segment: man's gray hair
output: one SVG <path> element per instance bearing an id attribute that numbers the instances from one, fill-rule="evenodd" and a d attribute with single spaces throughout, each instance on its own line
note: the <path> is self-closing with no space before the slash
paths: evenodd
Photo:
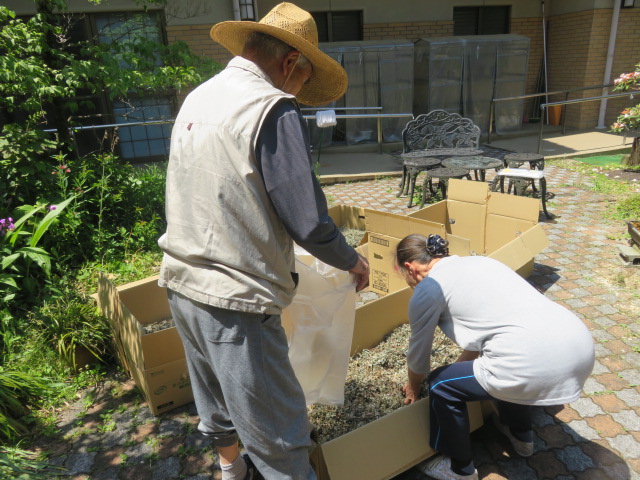
<path id="1" fill-rule="evenodd" d="M 270 35 L 260 32 L 252 32 L 248 37 L 244 46 L 243 52 L 251 51 L 260 57 L 267 58 L 275 58 L 280 59 L 289 52 L 296 49 L 276 38 Z M 310 66 L 309 60 L 301 53 L 296 65 L 302 68 Z"/>

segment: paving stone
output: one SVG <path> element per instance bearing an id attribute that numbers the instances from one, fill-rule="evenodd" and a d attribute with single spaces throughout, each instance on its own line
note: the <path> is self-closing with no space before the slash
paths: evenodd
<path id="1" fill-rule="evenodd" d="M 608 368 L 601 363 L 597 358 L 594 363 L 592 374 L 610 373 L 608 372 L 610 372 L 609 368 Z"/>
<path id="2" fill-rule="evenodd" d="M 634 352 L 630 352 L 623 355 L 623 359 L 633 366 L 638 367 L 640 368 L 640 353 Z"/>
<path id="3" fill-rule="evenodd" d="M 595 354 L 597 358 L 605 357 L 609 355 L 611 355 L 611 351 L 603 345 L 597 342 L 594 346 Z"/>
<path id="4" fill-rule="evenodd" d="M 617 450 L 623 455 L 628 458 L 640 458 L 640 443 L 631 435 L 617 435 L 619 436 L 607 439 L 611 446 Z"/>
<path id="5" fill-rule="evenodd" d="M 118 480 L 120 469 L 117 467 L 109 467 L 109 468 L 92 473 L 91 480 Z"/>
<path id="6" fill-rule="evenodd" d="M 68 471 L 68 475 L 73 475 L 81 473 L 89 473 L 94 463 L 95 454 L 96 455 L 94 451 L 93 453 L 74 453 L 69 455 L 66 460 L 64 466 Z"/>
<path id="7" fill-rule="evenodd" d="M 609 315 L 611 314 L 618 313 L 618 309 L 610 305 L 600 305 L 595 307 L 601 312 L 601 313 Z"/>
<path id="8" fill-rule="evenodd" d="M 640 371 L 637 369 L 629 369 L 631 370 L 626 370 L 619 372 L 619 375 L 626 381 L 631 385 L 640 385 Z"/>
<path id="9" fill-rule="evenodd" d="M 623 427 L 618 423 L 609 415 L 596 415 L 598 416 L 587 418 L 585 419 L 587 423 L 599 433 L 600 437 L 612 437 L 616 436 L 625 432 Z"/>
<path id="10" fill-rule="evenodd" d="M 529 480 L 537 480 L 538 478 L 536 471 L 529 466 L 525 460 L 518 458 L 513 458 L 508 461 L 499 461 L 498 463 L 502 471 L 506 474 L 506 478 L 510 479 Z"/>
<path id="11" fill-rule="evenodd" d="M 591 398 L 581 398 L 576 401 L 571 403 L 570 406 L 576 410 L 580 415 L 582 417 L 592 417 L 596 415 L 600 415 L 604 413 L 601 407 L 595 403 Z"/>
<path id="12" fill-rule="evenodd" d="M 572 309 L 578 309 L 587 306 L 587 303 L 580 299 L 575 298 L 571 298 L 565 301 Z"/>
<path id="13" fill-rule="evenodd" d="M 597 329 L 591 331 L 592 335 L 596 341 L 601 342 L 611 340 L 615 338 L 615 337 L 605 330 Z"/>
<path id="14" fill-rule="evenodd" d="M 590 395 L 598 392 L 602 392 L 606 390 L 606 389 L 603 385 L 592 378 L 589 378 L 585 383 L 583 390 L 585 394 Z"/>
<path id="15" fill-rule="evenodd" d="M 576 446 L 569 446 L 555 452 L 558 459 L 564 463 L 569 471 L 576 471 L 578 472 L 583 471 L 594 466 L 592 459 L 586 455 L 584 453 L 580 447 Z"/>
<path id="16" fill-rule="evenodd" d="M 600 438 L 600 434 L 585 421 L 587 420 L 575 420 L 561 426 L 569 435 L 571 435 L 576 442 L 582 442 L 588 440 L 594 440 Z"/>
<path id="17" fill-rule="evenodd" d="M 149 457 L 153 454 L 154 450 L 151 446 L 144 442 L 140 442 L 132 445 L 126 448 L 125 453 L 127 459 L 126 461 L 127 465 L 135 465 L 145 463 Z"/>
<path id="18" fill-rule="evenodd" d="M 116 427 L 116 430 L 109 432 L 105 433 L 102 438 L 102 443 L 103 447 L 114 447 L 119 445 L 123 445 L 127 441 L 128 437 L 128 432 L 126 428 Z"/>
<path id="19" fill-rule="evenodd" d="M 623 401 L 628 405 L 632 407 L 640 407 L 640 393 L 633 389 L 626 389 L 614 393 L 619 399 Z"/>
<path id="20" fill-rule="evenodd" d="M 152 480 L 166 480 L 171 479 L 178 478 L 182 467 L 180 460 L 176 457 L 168 457 L 168 458 L 159 460 L 153 464 L 153 469 Z"/>
<path id="21" fill-rule="evenodd" d="M 593 401 L 599 405 L 604 411 L 610 414 L 613 412 L 618 412 L 629 408 L 625 402 L 616 396 L 617 392 L 598 395 L 591 397 Z"/>
<path id="22" fill-rule="evenodd" d="M 175 435 L 179 435 L 184 433 L 184 421 L 172 418 L 167 420 L 162 420 L 159 425 L 158 430 L 159 435 L 164 436 Z"/>
<path id="23" fill-rule="evenodd" d="M 611 415 L 615 421 L 628 431 L 640 431 L 640 416 L 633 410 L 623 410 L 619 412 L 612 412 Z"/>

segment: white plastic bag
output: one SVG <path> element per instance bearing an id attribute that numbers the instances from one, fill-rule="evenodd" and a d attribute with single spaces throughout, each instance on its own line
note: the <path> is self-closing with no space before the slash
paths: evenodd
<path id="1" fill-rule="evenodd" d="M 296 375 L 303 389 L 307 405 L 318 403 L 333 405 L 341 405 L 344 401 L 344 390 L 350 354 L 355 317 L 355 283 L 351 274 L 334 268 L 316 259 L 301 248 L 296 246 L 296 271 L 299 276 L 298 288 L 292 303 L 282 312 L 282 323 L 286 333 L 289 345 L 289 357 Z"/>

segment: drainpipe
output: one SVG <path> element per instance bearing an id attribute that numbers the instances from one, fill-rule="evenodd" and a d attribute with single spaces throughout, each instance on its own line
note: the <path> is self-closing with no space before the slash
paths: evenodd
<path id="1" fill-rule="evenodd" d="M 239 21 L 241 20 L 240 9 L 239 0 L 232 0 L 233 6 L 234 19 L 235 21 Z"/>
<path id="2" fill-rule="evenodd" d="M 605 85 L 611 83 L 611 73 L 616 41 L 618 23 L 621 4 L 620 0 L 613 0 L 613 9 L 608 50 L 605 68 L 603 83 Z M 597 129 L 602 129 L 606 128 L 604 123 L 607 104 L 607 98 L 601 99 Z M 602 91 L 602 95 L 608 95 L 609 92 L 608 87 L 604 87 Z"/>

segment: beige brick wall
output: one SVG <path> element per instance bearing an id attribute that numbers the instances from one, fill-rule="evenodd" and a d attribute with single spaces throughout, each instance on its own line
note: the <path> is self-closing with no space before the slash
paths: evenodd
<path id="1" fill-rule="evenodd" d="M 411 22 L 364 25 L 363 32 L 363 40 L 379 40 L 406 39 L 415 41 L 421 38 L 448 36 L 453 35 L 453 21 L 440 21 L 436 22 Z"/>
<path id="2" fill-rule="evenodd" d="M 548 53 L 549 67 L 549 85 L 551 90 L 561 90 L 605 84 L 604 76 L 611 25 L 612 9 L 598 9 L 594 10 L 551 17 L 549 27 Z M 640 42 L 640 9 L 621 10 L 616 43 L 616 49 L 613 64 L 611 81 L 624 71 L 632 71 L 634 63 L 640 62 L 640 52 L 637 47 Z M 583 128 L 592 128 L 597 125 L 600 107 L 600 100 L 566 107 L 566 123 L 568 127 Z M 604 124 L 609 125 L 628 101 L 613 99 L 608 101 Z M 572 93 L 570 98 L 583 98 L 601 95 L 601 89 Z"/>
<path id="3" fill-rule="evenodd" d="M 537 93 L 537 83 L 542 70 L 543 56 L 543 41 L 542 24 L 540 18 L 519 18 L 511 20 L 511 24 L 510 33 L 526 36 L 530 38 L 530 46 L 528 64 L 528 75 L 525 93 L 530 94 Z M 529 116 L 535 117 L 539 115 L 539 110 L 533 111 L 533 100 L 527 100 L 525 103 L 524 112 Z"/>
<path id="4" fill-rule="evenodd" d="M 194 54 L 210 57 L 224 65 L 231 59 L 231 54 L 223 47 L 212 40 L 209 34 L 212 25 L 185 25 L 181 26 L 167 26 L 167 35 L 169 44 L 179 41 L 183 41 L 187 43 Z"/>

